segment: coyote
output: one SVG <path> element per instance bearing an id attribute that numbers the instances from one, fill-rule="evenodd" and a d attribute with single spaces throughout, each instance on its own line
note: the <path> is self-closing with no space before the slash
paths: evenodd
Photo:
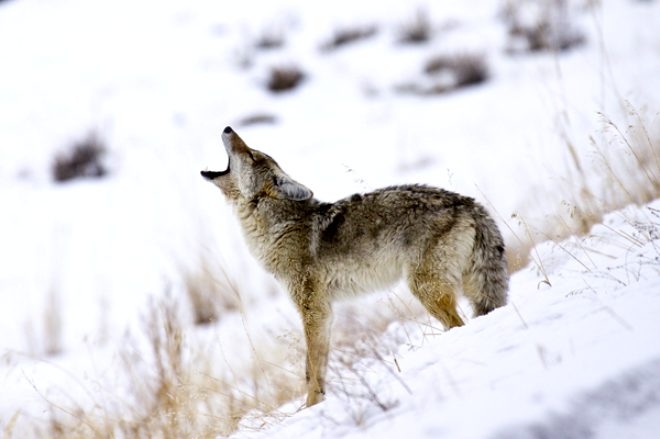
<path id="1" fill-rule="evenodd" d="M 362 194 L 356 194 L 333 203 L 314 200 L 312 191 L 286 174 L 270 156 L 247 146 L 231 127 L 225 127 L 222 138 L 228 157 L 228 165 L 225 171 L 200 171 L 203 177 L 218 186 L 237 213 L 248 246 L 251 252 L 288 290 L 302 318 L 307 348 L 306 361 L 307 407 L 320 402 L 324 396 L 324 380 L 327 367 L 333 299 L 340 297 L 384 288 L 404 278 L 413 294 L 447 329 L 465 324 L 456 309 L 456 292 L 461 289 L 470 302 L 476 316 L 483 315 L 506 303 L 508 276 L 503 240 L 495 223 L 484 208 L 471 198 L 444 190 L 422 185 L 393 186 Z"/>

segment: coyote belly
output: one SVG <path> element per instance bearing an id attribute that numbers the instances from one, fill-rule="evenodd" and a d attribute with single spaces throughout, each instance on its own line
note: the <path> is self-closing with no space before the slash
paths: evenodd
<path id="1" fill-rule="evenodd" d="M 228 126 L 221 135 L 230 160 L 225 171 L 201 171 L 203 176 L 218 186 L 235 209 L 251 252 L 288 290 L 301 316 L 307 345 L 306 372 L 308 406 L 322 401 L 329 347 L 332 301 L 344 295 L 358 294 L 383 288 L 404 278 L 413 294 L 435 318 L 448 328 L 464 324 L 456 309 L 456 293 L 461 290 L 469 300 L 478 317 L 506 303 L 508 280 L 503 240 L 495 223 L 484 208 L 471 198 L 441 189 L 420 185 L 392 186 L 364 194 L 357 194 L 333 203 L 314 200 L 312 191 L 287 175 L 271 157 L 249 146 Z"/>

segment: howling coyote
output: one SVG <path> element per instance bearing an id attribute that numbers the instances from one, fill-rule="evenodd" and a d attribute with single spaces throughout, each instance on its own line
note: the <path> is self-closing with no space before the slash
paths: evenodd
<path id="1" fill-rule="evenodd" d="M 413 295 L 447 328 L 464 325 L 456 307 L 456 293 L 461 290 L 469 300 L 477 317 L 507 303 L 508 276 L 503 240 L 495 223 L 484 208 L 471 198 L 444 190 L 422 185 L 405 185 L 388 187 L 364 194 L 356 194 L 333 203 L 314 200 L 312 191 L 287 175 L 269 155 L 249 147 L 229 126 L 223 130 L 222 139 L 228 155 L 228 165 L 225 171 L 202 171 L 201 175 L 219 187 L 238 215 L 249 250 L 288 290 L 302 318 L 307 346 L 306 371 L 308 407 L 323 400 L 330 336 L 332 301 L 338 297 L 386 288 L 404 277 Z"/>

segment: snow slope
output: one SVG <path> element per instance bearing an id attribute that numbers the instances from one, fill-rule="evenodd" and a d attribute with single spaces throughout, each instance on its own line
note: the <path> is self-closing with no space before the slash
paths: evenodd
<path id="1" fill-rule="evenodd" d="M 654 438 L 660 425 L 660 319 L 660 200 L 640 208 L 632 207 L 610 214 L 585 237 L 540 245 L 537 250 L 544 272 L 535 263 L 513 276 L 509 305 L 440 335 L 416 323 L 392 323 L 376 347 L 380 355 L 358 361 L 351 373 L 331 374 L 331 390 L 325 403 L 294 414 L 254 433 L 248 429 L 238 432 L 235 437 L 302 438 L 368 437 L 533 438 Z"/>
<path id="2" fill-rule="evenodd" d="M 511 248 L 518 244 L 520 218 L 533 228 L 577 209 L 585 186 L 604 205 L 618 189 L 630 200 L 660 172 L 657 162 L 647 156 L 650 173 L 640 172 L 628 144 L 642 127 L 653 141 L 660 137 L 659 1 L 568 2 L 572 23 L 585 34 L 585 44 L 564 53 L 507 54 L 507 33 L 502 18 L 503 0 L 420 2 L 389 0 L 377 3 L 339 0 L 324 5 L 300 0 L 235 2 L 155 0 L 10 0 L 0 2 L 0 431 L 14 437 L 41 437 L 53 420 L 90 409 L 117 418 L 140 401 L 138 385 L 156 376 L 144 332 L 153 304 L 171 297 L 186 335 L 186 355 L 204 364 L 192 374 L 235 383 L 239 394 L 254 392 L 255 356 L 286 369 L 290 395 L 298 395 L 302 372 L 299 322 L 284 291 L 248 255 L 233 216 L 216 189 L 199 178 L 199 169 L 225 166 L 218 133 L 232 124 L 246 141 L 274 156 L 284 169 L 326 201 L 385 185 L 409 182 L 427 183 L 474 196 L 493 211 Z M 647 433 L 657 423 L 656 410 L 642 410 L 653 397 L 631 392 L 620 406 L 608 403 L 608 395 L 643 376 L 656 351 L 637 348 L 655 330 L 649 316 L 656 308 L 657 260 L 652 247 L 639 250 L 651 260 L 643 264 L 624 235 L 607 233 L 607 227 L 586 240 L 541 246 L 536 257 L 552 284 L 550 289 L 532 267 L 513 277 L 512 306 L 444 335 L 402 289 L 342 305 L 337 317 L 339 354 L 333 361 L 332 391 L 327 403 L 270 426 L 269 434 L 285 436 L 296 429 L 318 435 L 402 432 L 399 423 L 422 435 L 438 427 L 459 435 L 542 429 L 569 418 L 602 436 L 634 423 L 625 433 Z M 400 94 L 398 85 L 422 80 L 424 62 L 437 54 L 483 53 L 491 74 L 485 83 L 441 96 L 423 97 Z M 94 132 L 108 147 L 108 178 L 55 184 L 49 170 L 56 153 Z M 200 275 L 210 281 L 213 294 L 228 294 L 231 304 L 215 324 L 197 328 L 188 294 L 188 278 Z M 296 65 L 305 71 L 306 81 L 290 93 L 272 94 L 264 86 L 272 66 Z M 417 47 L 397 43 L 400 27 L 420 11 L 427 13 L 434 31 L 431 40 Z M 328 53 L 319 49 L 337 29 L 372 24 L 379 29 L 374 37 Z M 412 318 L 414 322 L 392 324 L 377 342 L 352 344 L 354 324 L 362 328 Z M 280 410 L 246 416 L 239 436 L 296 410 L 299 400 Z M 273 31 L 284 36 L 284 47 L 264 52 L 254 45 L 261 36 Z M 241 126 L 246 116 L 274 116 L 275 123 Z M 375 409 L 363 381 L 384 393 Z M 570 414 L 592 401 L 591 394 L 600 401 L 578 420 Z M 601 411 L 616 420 L 609 426 L 600 421 Z M 427 408 L 438 415 L 418 417 Z"/>

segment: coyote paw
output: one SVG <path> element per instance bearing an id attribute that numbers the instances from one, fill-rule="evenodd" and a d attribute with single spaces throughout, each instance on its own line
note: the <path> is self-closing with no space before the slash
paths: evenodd
<path id="1" fill-rule="evenodd" d="M 321 392 L 313 391 L 308 393 L 306 403 L 306 407 L 310 407 L 321 402 L 325 399 L 325 395 L 324 392 Z"/>

